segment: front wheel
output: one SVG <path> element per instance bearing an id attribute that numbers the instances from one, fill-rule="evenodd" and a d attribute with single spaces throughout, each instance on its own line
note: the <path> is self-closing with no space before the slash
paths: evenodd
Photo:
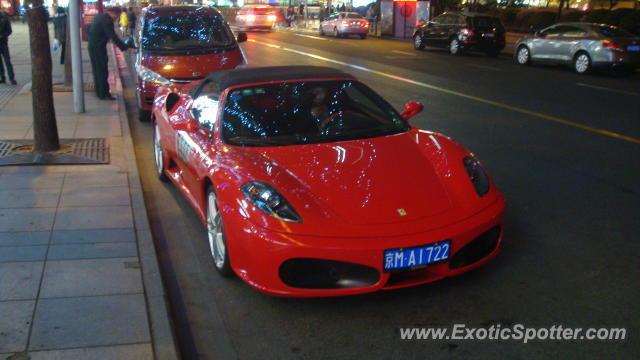
<path id="1" fill-rule="evenodd" d="M 334 28 L 333 35 L 334 33 L 334 37 L 339 38 L 341 37 L 341 35 L 338 29 L 336 28 Z"/>
<path id="2" fill-rule="evenodd" d="M 460 43 L 458 39 L 457 38 L 453 38 L 450 43 L 449 46 L 449 50 L 450 54 L 455 55 L 457 55 L 456 56 L 461 54 Z"/>
<path id="3" fill-rule="evenodd" d="M 161 141 L 161 137 L 158 126 L 157 122 L 158 121 L 154 122 L 153 135 L 154 157 L 156 167 L 156 171 L 158 178 L 162 181 L 167 181 L 168 179 L 165 170 L 164 151 L 162 147 Z"/>
<path id="4" fill-rule="evenodd" d="M 420 34 L 416 34 L 413 39 L 413 43 L 414 47 L 416 50 L 420 50 L 424 49 L 425 45 L 421 35 Z"/>
<path id="5" fill-rule="evenodd" d="M 531 59 L 530 52 L 527 46 L 522 45 L 517 50 L 515 59 L 518 65 L 528 65 L 531 63 Z"/>
<path id="6" fill-rule="evenodd" d="M 319 26 L 319 35 L 321 36 L 325 36 L 325 33 L 322 27 L 323 26 Z"/>
<path id="7" fill-rule="evenodd" d="M 366 39 L 367 35 L 368 34 L 360 34 L 360 38 L 362 39 Z"/>
<path id="8" fill-rule="evenodd" d="M 573 67 L 575 72 L 579 74 L 584 74 L 588 73 L 591 69 L 591 62 L 590 58 L 588 54 L 584 52 L 579 52 L 575 57 L 573 63 Z"/>
<path id="9" fill-rule="evenodd" d="M 231 276 L 233 272 L 231 269 L 227 245 L 222 222 L 221 215 L 218 210 L 217 198 L 212 188 L 207 189 L 207 206 L 206 221 L 208 242 L 213 263 L 217 270 L 222 276 L 227 277 Z"/>

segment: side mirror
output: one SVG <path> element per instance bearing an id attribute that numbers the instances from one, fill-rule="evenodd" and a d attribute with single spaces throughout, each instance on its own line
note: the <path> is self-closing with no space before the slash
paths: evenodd
<path id="1" fill-rule="evenodd" d="M 406 119 L 409 119 L 414 116 L 423 111 L 424 107 L 421 103 L 412 101 L 410 101 L 405 104 L 405 106 L 403 110 L 400 114 L 402 116 Z"/>
<path id="2" fill-rule="evenodd" d="M 248 38 L 247 39 L 247 34 L 244 32 L 238 32 L 237 37 L 237 43 L 246 42 Z"/>

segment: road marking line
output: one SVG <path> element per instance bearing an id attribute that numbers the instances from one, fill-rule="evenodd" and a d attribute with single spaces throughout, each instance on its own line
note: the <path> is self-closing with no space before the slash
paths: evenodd
<path id="1" fill-rule="evenodd" d="M 345 66 L 386 77 L 396 80 L 405 82 L 440 92 L 465 98 L 487 104 L 535 117 L 591 132 L 637 144 L 640 144 L 640 139 L 635 138 L 610 131 L 574 122 L 557 117 L 518 107 L 479 97 L 425 83 L 383 72 L 352 64 L 289 48 L 283 47 L 283 50 L 314 58 L 320 60 Z"/>
<path id="2" fill-rule="evenodd" d="M 253 42 L 260 44 L 265 45 L 269 47 L 276 48 L 280 48 L 282 47 L 278 45 L 265 42 L 259 41 L 253 39 L 249 39 L 246 41 Z"/>
<path id="3" fill-rule="evenodd" d="M 323 40 L 324 41 L 328 40 L 328 39 L 316 36 L 304 34 L 296 33 L 293 34 L 297 36 L 298 36 L 311 38 L 319 40 Z"/>
<path id="4" fill-rule="evenodd" d="M 605 91 L 617 93 L 634 96 L 640 96 L 640 93 L 629 91 L 615 89 L 604 87 L 582 83 L 576 83 L 577 86 L 579 86 L 597 89 Z"/>
<path id="5" fill-rule="evenodd" d="M 407 55 L 412 56 L 418 56 L 414 53 L 411 53 L 398 50 L 391 50 L 391 52 L 399 54 Z"/>

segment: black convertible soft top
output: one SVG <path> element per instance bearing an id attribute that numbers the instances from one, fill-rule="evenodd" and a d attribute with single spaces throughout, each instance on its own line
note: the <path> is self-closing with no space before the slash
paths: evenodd
<path id="1" fill-rule="evenodd" d="M 314 66 L 274 66 L 272 67 L 262 67 L 226 70 L 211 73 L 205 78 L 198 85 L 191 89 L 190 94 L 192 97 L 196 97 L 206 85 L 212 82 L 216 83 L 219 90 L 221 92 L 230 87 L 234 86 L 254 83 L 273 82 L 291 80 L 313 79 L 316 80 L 338 78 L 356 79 L 354 76 L 334 68 Z"/>

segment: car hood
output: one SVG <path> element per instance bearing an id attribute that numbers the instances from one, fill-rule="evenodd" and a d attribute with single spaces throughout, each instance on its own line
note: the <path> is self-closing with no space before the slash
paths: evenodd
<path id="1" fill-rule="evenodd" d="M 360 225 L 397 223 L 411 221 L 443 213 L 452 208 L 452 203 L 444 185 L 432 164 L 411 135 L 407 132 L 402 134 L 354 141 L 296 146 L 286 146 L 263 148 L 249 148 L 244 150 L 249 157 L 260 156 L 265 163 L 280 169 L 286 179 L 272 179 L 271 183 L 278 182 L 275 187 L 297 207 L 301 207 L 294 202 L 295 192 L 302 188 L 323 210 L 327 210 L 344 222 Z"/>
<path id="2" fill-rule="evenodd" d="M 142 57 L 142 65 L 168 79 L 198 79 L 207 76 L 209 73 L 221 70 L 232 69 L 242 63 L 242 56 L 238 48 L 231 50 L 207 54 L 191 55 L 157 54 L 144 54 Z"/>

